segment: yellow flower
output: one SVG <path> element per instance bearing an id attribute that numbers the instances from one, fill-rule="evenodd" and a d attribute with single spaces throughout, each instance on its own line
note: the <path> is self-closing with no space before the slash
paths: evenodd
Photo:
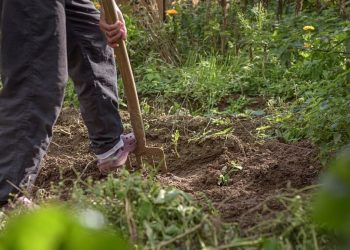
<path id="1" fill-rule="evenodd" d="M 166 14 L 172 16 L 172 15 L 176 15 L 178 12 L 174 9 L 168 9 L 170 10 L 166 10 Z"/>
<path id="2" fill-rule="evenodd" d="M 100 3 L 95 2 L 94 4 L 96 8 L 96 9 L 100 10 L 101 8 L 101 7 Z"/>
<path id="3" fill-rule="evenodd" d="M 306 49 L 311 48 L 311 45 L 310 44 L 305 42 L 303 47 Z"/>
<path id="4" fill-rule="evenodd" d="M 315 27 L 310 25 L 306 25 L 308 26 L 304 26 L 303 29 L 305 31 L 314 31 L 315 29 Z"/>

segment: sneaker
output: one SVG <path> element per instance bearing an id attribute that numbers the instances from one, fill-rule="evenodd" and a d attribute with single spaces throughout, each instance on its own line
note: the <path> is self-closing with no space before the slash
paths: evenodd
<path id="1" fill-rule="evenodd" d="M 16 196 L 10 201 L 0 205 L 0 209 L 2 208 L 6 211 L 15 209 L 19 207 L 24 208 L 29 210 L 33 210 L 34 209 L 39 208 L 39 206 L 35 204 L 32 200 L 24 196 Z"/>
<path id="2" fill-rule="evenodd" d="M 17 204 L 23 207 L 31 210 L 34 209 L 38 208 L 38 206 L 31 200 L 24 196 L 22 196 L 17 198 L 16 203 Z"/>
<path id="3" fill-rule="evenodd" d="M 134 133 L 130 133 L 125 135 L 121 135 L 121 140 L 123 141 L 124 145 L 123 147 L 118 150 L 112 155 L 105 159 L 98 160 L 97 165 L 97 166 L 102 174 L 107 174 L 112 171 L 118 169 L 125 164 L 128 158 L 129 154 L 136 150 L 136 139 Z"/>

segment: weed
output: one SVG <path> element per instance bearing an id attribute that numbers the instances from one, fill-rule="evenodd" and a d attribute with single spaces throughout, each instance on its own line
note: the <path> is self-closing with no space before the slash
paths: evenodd
<path id="1" fill-rule="evenodd" d="M 244 96 L 240 96 L 238 99 L 234 100 L 230 100 L 228 106 L 226 108 L 226 112 L 231 113 L 237 113 L 243 111 L 244 108 L 249 104 L 249 100 Z"/>
<path id="2" fill-rule="evenodd" d="M 231 161 L 229 165 L 229 167 L 225 166 L 222 168 L 221 173 L 218 179 L 218 185 L 221 186 L 225 186 L 229 184 L 230 178 L 232 174 L 243 169 L 241 165 L 236 163 L 235 161 Z"/>
<path id="3" fill-rule="evenodd" d="M 171 136 L 172 144 L 174 145 L 174 149 L 176 154 L 179 159 L 180 157 L 180 156 L 178 152 L 178 144 L 180 137 L 180 133 L 178 129 L 176 129 L 174 133 Z"/>
<path id="4" fill-rule="evenodd" d="M 79 107 L 79 103 L 78 98 L 76 94 L 74 86 L 72 81 L 70 80 L 69 80 L 66 87 L 65 91 L 65 95 L 64 104 L 66 106 L 76 107 L 75 108 Z"/>
<path id="5" fill-rule="evenodd" d="M 150 249 L 169 249 L 177 247 L 183 247 L 188 249 L 203 248 L 217 245 L 224 242 L 224 234 L 216 229 L 215 222 L 213 215 L 204 212 L 200 205 L 195 203 L 190 196 L 179 190 L 172 188 L 165 188 L 154 182 L 150 177 L 146 179 L 142 178 L 139 174 L 133 174 L 123 171 L 118 178 L 114 178 L 110 175 L 107 180 L 93 185 L 87 183 L 83 189 L 77 188 L 74 192 L 72 198 L 72 204 L 85 209 L 90 208 L 99 211 L 106 216 L 109 225 L 122 232 L 143 248 Z M 213 210 L 208 203 L 209 207 L 209 212 Z M 227 232 L 233 232 L 231 227 Z M 234 233 L 232 237 L 236 237 Z"/>
<path id="6" fill-rule="evenodd" d="M 142 101 L 141 104 L 141 109 L 143 114 L 145 115 L 150 114 L 151 108 L 151 107 L 146 101 Z"/>

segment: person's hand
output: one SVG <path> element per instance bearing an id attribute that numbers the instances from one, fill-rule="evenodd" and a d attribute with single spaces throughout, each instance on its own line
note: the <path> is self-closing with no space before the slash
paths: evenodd
<path id="1" fill-rule="evenodd" d="M 122 40 L 126 40 L 127 38 L 127 31 L 124 20 L 118 21 L 114 24 L 108 25 L 104 15 L 102 11 L 100 21 L 100 28 L 104 33 L 106 36 L 108 45 L 113 48 L 115 48 L 118 46 L 118 42 L 122 39 Z M 122 16 L 120 12 L 118 16 Z"/>

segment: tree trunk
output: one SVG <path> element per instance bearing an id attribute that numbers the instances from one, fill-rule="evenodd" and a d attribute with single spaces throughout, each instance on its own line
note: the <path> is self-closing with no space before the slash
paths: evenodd
<path id="1" fill-rule="evenodd" d="M 318 13 L 321 13 L 322 9 L 322 5 L 321 0 L 316 0 L 316 8 Z"/>
<path id="2" fill-rule="evenodd" d="M 227 44 L 226 40 L 226 36 L 225 31 L 227 30 L 228 22 L 228 15 L 229 5 L 227 0 L 221 0 L 221 4 L 223 11 L 223 19 L 222 28 L 223 34 L 221 36 L 221 53 L 224 54 L 226 50 L 226 44 Z"/>
<path id="3" fill-rule="evenodd" d="M 283 9 L 283 0 L 277 0 L 277 5 L 276 16 L 277 20 L 281 20 L 282 19 Z"/>
<path id="4" fill-rule="evenodd" d="M 341 16 L 345 17 L 346 12 L 345 9 L 345 0 L 339 0 L 339 12 Z"/>
<path id="5" fill-rule="evenodd" d="M 344 41 L 346 56 L 345 55 L 346 59 L 346 66 L 347 70 L 350 70 L 350 38 L 349 38 L 345 41 Z M 347 79 L 349 83 L 350 81 L 350 71 L 347 75 Z"/>
<path id="6" fill-rule="evenodd" d="M 165 0 L 157 0 L 157 4 L 159 13 L 159 18 L 164 21 L 165 21 L 166 17 L 165 12 Z"/>
<path id="7" fill-rule="evenodd" d="M 268 9 L 269 5 L 269 0 L 263 0 L 263 7 L 266 9 Z"/>
<path id="8" fill-rule="evenodd" d="M 195 7 L 199 4 L 199 0 L 192 0 L 192 6 Z"/>
<path id="9" fill-rule="evenodd" d="M 253 51 L 252 45 L 249 45 L 249 54 L 250 62 L 253 62 L 253 56 L 254 58 Z"/>
<path id="10" fill-rule="evenodd" d="M 239 56 L 240 48 L 240 40 L 241 36 L 240 29 L 240 25 L 238 16 L 235 14 L 236 15 L 232 15 L 232 25 L 233 35 L 235 39 L 236 42 L 235 47 L 235 52 L 236 56 Z"/>
<path id="11" fill-rule="evenodd" d="M 248 5 L 249 1 L 247 0 L 243 0 L 243 8 L 242 6 L 243 13 L 246 13 L 248 8 Z"/>
<path id="12" fill-rule="evenodd" d="M 296 16 L 300 16 L 302 11 L 303 5 L 303 0 L 296 0 L 295 5 L 295 14 Z"/>

